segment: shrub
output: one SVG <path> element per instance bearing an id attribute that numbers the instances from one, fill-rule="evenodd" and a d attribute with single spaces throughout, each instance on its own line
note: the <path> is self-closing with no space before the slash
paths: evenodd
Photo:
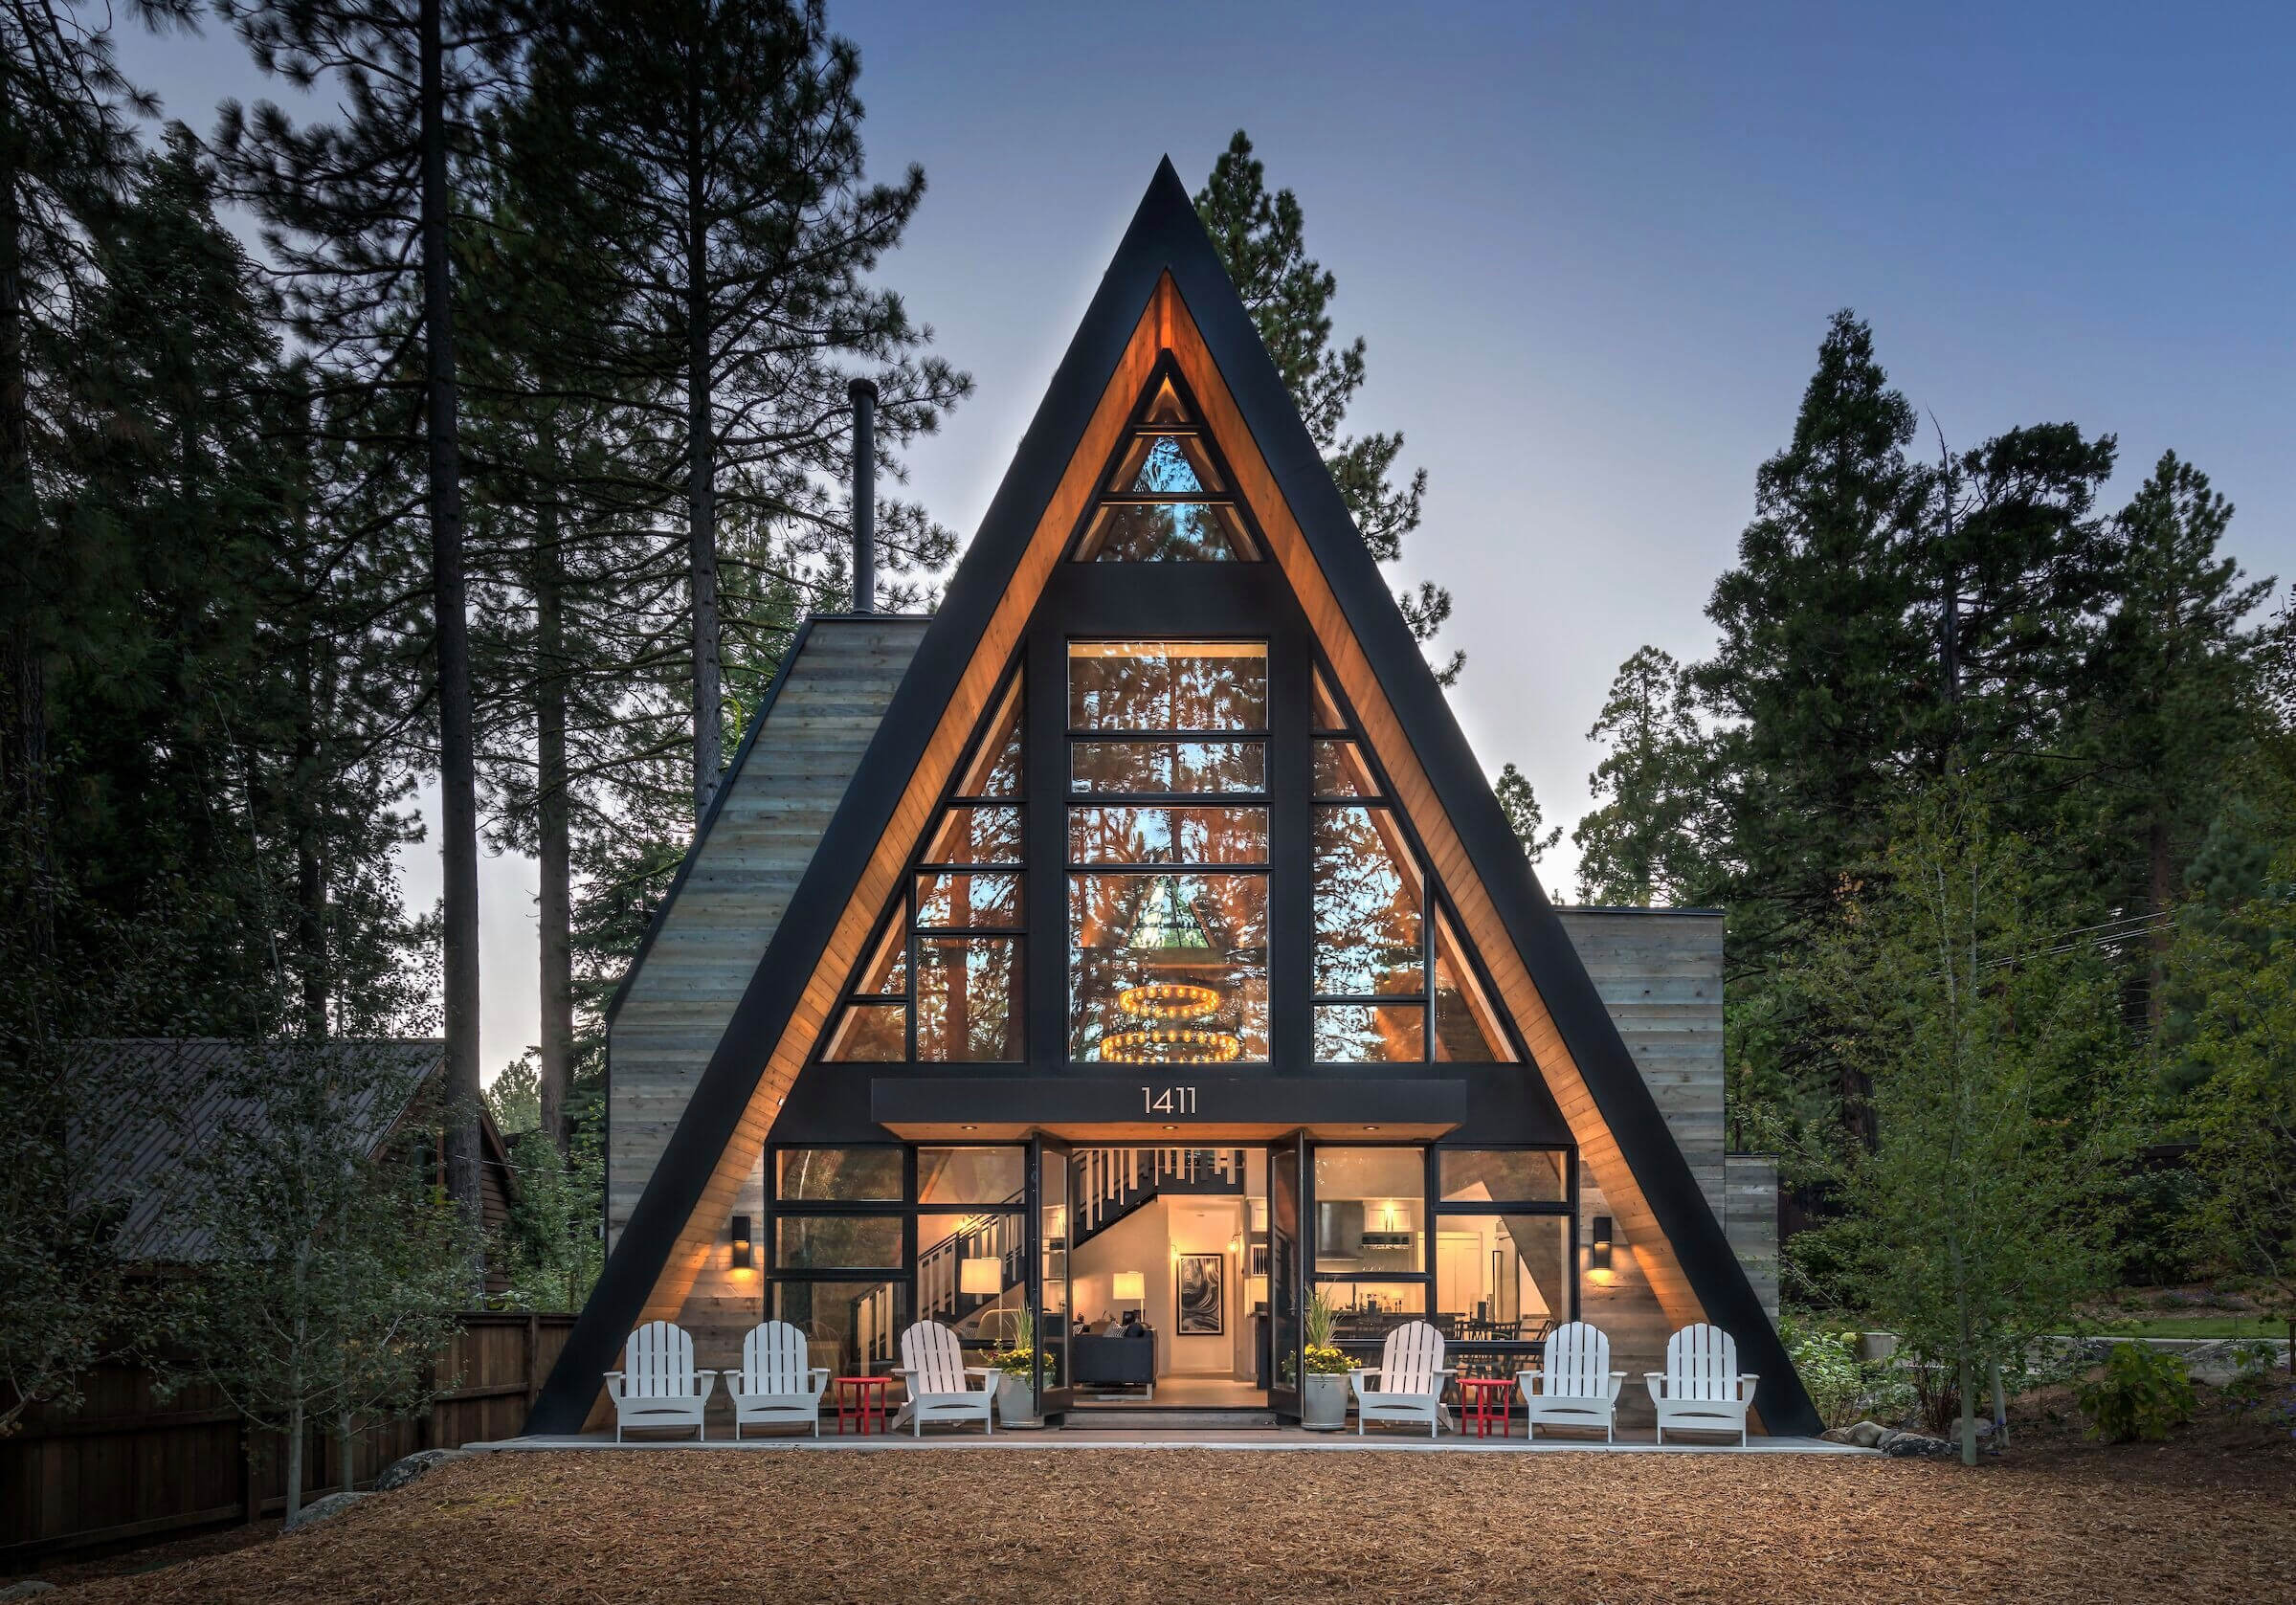
<path id="1" fill-rule="evenodd" d="M 2196 1407 L 2195 1394 L 2182 1358 L 2132 1342 L 2116 1344 L 2100 1375 L 2077 1389 L 2078 1403 L 2089 1421 L 2088 1436 L 2107 1442 L 2165 1439 L 2173 1427 L 2190 1418 Z"/>
<path id="2" fill-rule="evenodd" d="M 1789 1316 L 1780 1321 L 1780 1335 L 1813 1406 L 1827 1428 L 1845 1426 L 1859 1417 L 1868 1382 L 1855 1355 L 1856 1336 L 1854 1332 L 1803 1328 Z"/>

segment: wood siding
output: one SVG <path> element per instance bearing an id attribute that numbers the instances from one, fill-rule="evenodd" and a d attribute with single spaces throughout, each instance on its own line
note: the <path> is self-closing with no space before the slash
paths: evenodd
<path id="1" fill-rule="evenodd" d="M 922 619 L 880 617 L 816 619 L 744 759 L 725 778 L 726 792 L 623 998 L 610 1029 L 608 1226 L 610 1249 L 627 1221 L 753 974 L 927 626 Z"/>

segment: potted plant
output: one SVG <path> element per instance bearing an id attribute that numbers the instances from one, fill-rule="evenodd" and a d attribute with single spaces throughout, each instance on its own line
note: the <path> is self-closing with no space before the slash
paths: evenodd
<path id="1" fill-rule="evenodd" d="M 1036 1361 L 1032 1313 L 1025 1307 L 1013 1312 L 1013 1319 L 1007 1329 L 1006 1345 L 996 1351 L 991 1363 L 998 1372 L 996 1409 L 1000 1421 L 1009 1428 L 1040 1426 L 1036 1388 Z M 1048 1371 L 1053 1357 L 1048 1354 L 1046 1360 Z M 1048 1385 L 1054 1380 L 1048 1373 Z"/>
<path id="2" fill-rule="evenodd" d="M 1354 1362 L 1333 1344 L 1334 1314 L 1328 1300 L 1320 1289 L 1311 1292 L 1304 1305 L 1304 1371 L 1301 1388 L 1302 1426 L 1307 1430 L 1333 1431 L 1343 1429 L 1349 1391 L 1349 1373 L 1356 1368 Z"/>

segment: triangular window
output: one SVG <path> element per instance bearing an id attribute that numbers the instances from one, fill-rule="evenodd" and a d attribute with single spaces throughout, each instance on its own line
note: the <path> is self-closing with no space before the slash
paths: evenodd
<path id="1" fill-rule="evenodd" d="M 1312 951 L 1313 1057 L 1317 1062 L 1511 1061 L 1517 1058 L 1474 958 L 1463 943 L 1396 803 L 1322 669 L 1314 676 L 1315 714 L 1312 864 L 1314 936 Z"/>
<path id="2" fill-rule="evenodd" d="M 1073 560 L 1083 562 L 1193 562 L 1256 561 L 1260 549 L 1232 491 L 1233 479 L 1223 470 L 1214 444 L 1168 362 L 1151 380 L 1118 448 L 1077 545 Z"/>
<path id="3" fill-rule="evenodd" d="M 1023 698 L 1017 675 L 996 702 L 961 770 L 953 794 L 925 836 L 903 893 L 896 898 L 850 984 L 848 1000 L 823 1045 L 821 1059 L 837 1062 L 1010 1062 L 1021 1059 L 1020 959 L 1024 846 L 1022 807 Z"/>

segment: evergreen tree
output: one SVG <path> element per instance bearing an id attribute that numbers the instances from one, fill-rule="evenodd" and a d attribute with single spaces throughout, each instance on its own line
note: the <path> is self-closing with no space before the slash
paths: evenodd
<path id="1" fill-rule="evenodd" d="M 450 224 L 458 158 L 469 151 L 471 108 L 490 91 L 516 44 L 502 11 L 468 1 L 416 0 L 353 6 L 342 0 L 220 0 L 260 67 L 304 88 L 324 79 L 343 93 L 345 120 L 297 128 L 276 104 L 224 104 L 215 143 L 233 195 L 255 210 L 288 295 L 295 325 L 329 384 L 368 397 L 393 396 L 403 404 L 377 446 L 418 463 L 432 603 L 430 658 L 436 724 L 443 868 L 442 972 L 450 1103 L 474 1111 L 479 1095 L 476 727 L 469 642 Z M 477 1244 L 479 1152 L 475 1116 L 463 1118 L 448 1134 L 448 1182 Z"/>
<path id="2" fill-rule="evenodd" d="M 592 232 L 631 308 L 629 325 L 595 354 L 609 369 L 657 386 L 666 458 L 654 470 L 680 486 L 684 525 L 692 735 L 691 816 L 702 816 L 724 764 L 724 660 L 732 635 L 777 658 L 782 637 L 759 640 L 761 620 L 724 616 L 727 564 L 818 584 L 823 556 L 843 545 L 842 486 L 850 480 L 849 365 L 865 366 L 881 395 L 877 441 L 889 468 L 902 442 L 936 428 L 941 412 L 970 392 L 970 379 L 925 350 L 932 331 L 912 322 L 901 298 L 865 278 L 898 241 L 925 193 L 923 169 L 912 167 L 898 185 L 867 183 L 859 135 L 858 52 L 829 31 L 819 0 L 714 0 L 677 8 L 617 0 L 563 11 L 545 43 L 545 79 L 568 99 L 584 189 L 594 200 Z M 912 505 L 881 503 L 879 534 L 889 572 L 942 564 L 954 540 Z"/>
<path id="3" fill-rule="evenodd" d="M 1654 902 L 1679 903 L 1704 896 L 1708 875 L 1701 842 L 1708 741 L 1697 718 L 1694 692 L 1682 666 L 1662 650 L 1645 645 L 1621 664 L 1588 739 L 1609 747 L 1588 781 L 1596 805 L 1574 827 L 1572 837 L 1580 851 L 1579 894 L 1582 901 L 1649 907 Z"/>
<path id="4" fill-rule="evenodd" d="M 1427 477 L 1419 468 L 1399 487 L 1393 479 L 1405 441 L 1401 433 L 1342 435 L 1348 408 L 1366 379 L 1366 343 L 1360 336 L 1343 346 L 1332 346 L 1333 320 L 1327 309 L 1337 288 L 1335 276 L 1304 253 L 1303 212 L 1292 189 L 1267 190 L 1264 168 L 1244 130 L 1237 129 L 1194 199 L 1195 207 L 1370 550 L 1383 564 L 1399 560 L 1403 539 L 1420 525 Z M 1434 639 L 1453 609 L 1448 591 L 1430 583 L 1397 596 L 1398 605 L 1421 644 Z M 1464 666 L 1463 654 L 1455 651 L 1437 678 L 1452 685 Z"/>
<path id="5" fill-rule="evenodd" d="M 1510 762 L 1493 783 L 1494 792 L 1512 832 L 1522 845 L 1534 872 L 1541 858 L 1558 843 L 1563 833 L 1560 826 L 1546 828 L 1543 809 L 1537 800 L 1530 781 Z"/>

